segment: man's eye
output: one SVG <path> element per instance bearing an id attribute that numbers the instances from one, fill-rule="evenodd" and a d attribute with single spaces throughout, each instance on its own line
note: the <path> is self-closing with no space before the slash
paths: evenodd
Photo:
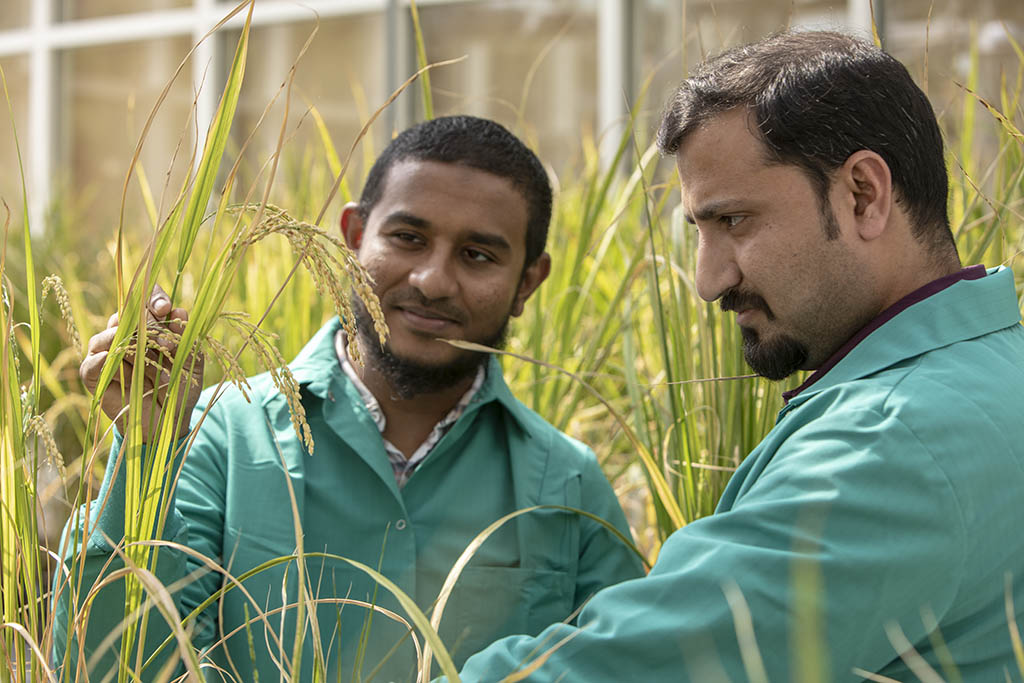
<path id="1" fill-rule="evenodd" d="M 729 228 L 734 227 L 743 221 L 747 217 L 740 215 L 729 215 L 723 216 L 719 219 Z"/>
<path id="2" fill-rule="evenodd" d="M 494 259 L 487 253 L 479 250 L 470 248 L 465 251 L 468 258 L 472 261 L 481 263 L 492 262 Z"/>
<path id="3" fill-rule="evenodd" d="M 398 240 L 403 242 L 414 243 L 418 243 L 422 241 L 419 235 L 415 233 L 402 231 L 404 232 L 399 232 L 393 233 L 393 237 Z"/>

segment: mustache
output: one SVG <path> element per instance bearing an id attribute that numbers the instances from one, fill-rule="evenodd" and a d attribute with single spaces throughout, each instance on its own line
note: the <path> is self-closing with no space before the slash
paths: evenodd
<path id="1" fill-rule="evenodd" d="M 769 319 L 775 319 L 767 303 L 761 296 L 754 293 L 731 289 L 722 296 L 719 303 L 721 310 L 725 312 L 732 311 L 739 311 L 751 309 L 763 311 Z"/>
<path id="2" fill-rule="evenodd" d="M 435 299 L 428 298 L 415 288 L 409 287 L 388 294 L 386 303 L 391 306 L 404 307 L 414 307 L 424 309 L 441 317 L 450 319 L 460 324 L 464 323 L 466 318 L 465 312 L 447 298 Z"/>

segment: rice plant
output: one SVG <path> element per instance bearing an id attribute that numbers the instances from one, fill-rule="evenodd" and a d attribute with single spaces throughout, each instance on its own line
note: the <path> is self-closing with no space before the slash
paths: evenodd
<path id="1" fill-rule="evenodd" d="M 4 329 L 0 375 L 4 385 L 2 420 L 2 515 L 3 639 L 0 680 L 80 680 L 97 654 L 87 662 L 81 649 L 88 612 L 102 587 L 121 582 L 124 599 L 124 622 L 99 648 L 116 650 L 118 681 L 152 678 L 152 652 L 145 647 L 151 616 L 168 621 L 177 655 L 162 667 L 162 677 L 180 660 L 191 679 L 202 680 L 201 664 L 166 588 L 155 579 L 171 491 L 195 430 L 184 411 L 188 394 L 197 390 L 205 356 L 219 366 L 221 382 L 231 381 L 244 393 L 247 380 L 237 357 L 246 346 L 288 399 L 294 429 L 311 451 L 313 447 L 295 382 L 272 336 L 261 328 L 266 311 L 256 320 L 224 308 L 250 252 L 262 239 L 281 235 L 291 244 L 293 259 L 273 300 L 300 266 L 304 266 L 314 289 L 351 328 L 350 291 L 363 298 L 383 341 L 387 332 L 368 276 L 346 244 L 311 222 L 294 219 L 287 211 L 267 203 L 289 124 L 288 89 L 279 145 L 249 188 L 235 188 L 245 143 L 227 176 L 220 176 L 245 69 L 253 2 L 242 2 L 210 32 L 239 12 L 247 15 L 220 103 L 200 153 L 193 152 L 194 167 L 143 249 L 131 249 L 124 219 L 124 203 L 147 132 L 142 134 L 122 192 L 122 218 L 113 252 L 118 326 L 81 430 L 77 500 L 91 499 L 92 469 L 103 457 L 111 426 L 99 406 L 104 390 L 113 383 L 119 386 L 125 408 L 114 420 L 123 438 L 114 465 L 125 472 L 127 497 L 124 501 L 97 500 L 99 515 L 107 504 L 123 510 L 124 538 L 111 540 L 118 561 L 97 581 L 87 581 L 81 553 L 70 552 L 58 570 L 51 596 L 39 561 L 35 481 L 42 456 L 59 463 L 54 439 L 45 420 L 37 412 L 42 375 L 40 307 L 27 215 L 23 220 L 25 279 L 29 367 L 37 372 L 25 386 L 16 337 L 14 291 L 5 285 L 0 324 Z M 188 318 L 155 321 L 146 308 L 156 282 L 170 283 L 168 299 L 179 306 L 189 289 Z M 431 630 L 427 619 L 411 600 L 371 568 L 359 565 L 405 606 L 413 625 Z M 61 548 L 84 547 L 92 520 L 77 510 L 66 529 L 80 537 L 62 539 Z M 43 298 L 51 292 L 63 317 L 71 319 L 71 302 L 58 276 L 41 282 Z M 449 656 L 435 633 L 425 633 L 445 674 L 456 675 Z M 73 617 L 63 624 L 49 621 L 48 602 L 70 604 Z M 306 586 L 301 530 L 297 530 L 298 553 L 281 561 L 293 561 L 301 586 Z M 242 339 L 242 349 L 229 349 L 213 335 L 224 326 Z M 294 639 L 292 666 L 300 668 L 304 634 L 300 628 Z M 310 597 L 303 591 L 295 607 L 300 625 Z M 64 643 L 62 660 L 50 661 L 54 641 Z M 157 394 L 160 411 L 148 411 L 147 395 Z M 339 169 L 328 203 L 343 179 L 347 163 Z M 78 349 L 77 332 L 71 326 L 72 348 Z M 145 175 L 135 175 L 147 195 Z"/>
<path id="2" fill-rule="evenodd" d="M 248 20 L 240 37 L 220 108 L 188 180 L 171 199 L 167 216 L 156 215 L 149 242 L 137 245 L 123 223 L 109 245 L 116 279 L 102 274 L 112 266 L 78 259 L 76 253 L 34 253 L 26 214 L 19 235 L 9 235 L 6 207 L 0 271 L 2 286 L 0 362 L 0 681 L 85 680 L 86 660 L 51 662 L 54 638 L 48 570 L 59 565 L 57 544 L 40 545 L 38 472 L 48 465 L 61 472 L 75 502 L 92 499 L 110 446 L 111 422 L 77 384 L 75 339 L 102 328 L 95 311 L 118 310 L 122 322 L 100 385 L 118 381 L 132 399 L 117 425 L 125 438 L 118 458 L 129 482 L 123 541 L 116 543 L 123 569 L 103 578 L 125 584 L 125 622 L 105 645 L 119 654 L 117 680 L 153 680 L 156 660 L 145 647 L 151 619 L 166 619 L 174 634 L 162 646 L 198 680 L 205 664 L 189 646 L 190 621 L 167 609 L 168 590 L 150 579 L 159 556 L 169 486 L 185 452 L 176 438 L 189 428 L 181 409 L 201 353 L 212 361 L 206 378 L 245 387 L 245 376 L 266 368 L 291 400 L 294 429 L 310 438 L 283 359 L 290 358 L 326 317 L 340 313 L 344 320 L 351 287 L 372 303 L 366 278 L 354 257 L 322 222 L 334 195 L 349 196 L 346 164 L 314 109 L 322 148 L 290 151 L 284 143 L 293 120 L 285 114 L 278 147 L 254 172 L 259 184 L 238 187 L 245 143 L 229 165 L 229 135 L 249 47 Z M 751 376 L 742 359 L 738 332 L 732 320 L 696 297 L 693 282 L 695 244 L 676 211 L 674 171 L 636 127 L 620 139 L 619 154 L 637 159 L 624 175 L 600 165 L 593 141 L 581 140 L 582 166 L 564 171 L 549 242 L 554 269 L 520 320 L 503 365 L 512 391 L 551 422 L 594 446 L 630 513 L 641 548 L 653 560 L 661 541 L 679 526 L 711 513 L 732 471 L 773 424 L 782 387 Z M 1024 52 L 1015 44 L 1020 63 L 1008 74 L 997 102 L 983 99 L 969 81 L 962 85 L 959 137 L 948 140 L 951 179 L 950 216 L 965 263 L 1008 264 L 1024 282 L 1024 140 L 1021 110 Z M 427 615 L 371 567 L 361 566 L 386 590 L 394 591 L 407 614 L 387 614 L 423 636 L 425 671 L 434 656 L 451 680 L 458 680 L 436 631 L 444 609 Z M 122 360 L 151 355 L 154 364 L 169 344 L 180 350 L 165 366 L 166 409 L 159 417 L 142 415 L 143 373 L 124 374 Z M 100 587 L 86 582 L 77 558 L 71 556 L 54 585 L 84 618 Z M 156 282 L 170 283 L 170 300 L 189 309 L 188 325 L 172 326 L 148 322 L 144 303 Z M 316 554 L 303 552 L 299 530 L 297 553 L 278 559 L 299 573 L 298 624 L 322 598 L 311 589 L 305 566 Z M 295 642 L 278 644 L 290 653 L 290 672 L 299 671 L 308 630 L 296 629 Z M 973 138 L 982 129 L 997 139 L 996 153 L 984 158 Z M 138 186 L 151 195 L 141 168 L 132 166 L 121 197 Z M 303 172 L 282 189 L 278 168 L 294 161 Z M 74 644 L 81 622 L 70 622 L 60 639 Z M 225 590 L 242 589 L 245 576 L 228 576 Z M 742 595 L 729 595 L 737 615 L 743 616 Z M 316 671 L 326 670 L 322 652 L 314 652 Z M 270 617 L 253 604 L 252 622 Z M 252 2 L 242 2 L 231 14 L 251 12 Z M 40 261 L 58 275 L 40 278 Z M 753 649 L 748 670 L 759 672 Z M 428 68 L 420 39 L 421 69 Z M 1009 624 L 1019 646 L 1011 610 Z"/>

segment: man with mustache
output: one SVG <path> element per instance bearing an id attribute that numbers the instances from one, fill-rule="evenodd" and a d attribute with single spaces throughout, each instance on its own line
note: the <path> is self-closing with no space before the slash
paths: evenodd
<path id="1" fill-rule="evenodd" d="M 462 681 L 494 681 L 535 664 L 520 680 L 538 682 L 702 681 L 1020 680 L 1024 663 L 1014 657 L 1014 636 L 1024 608 L 1024 537 L 1019 526 L 1024 478 L 1024 330 L 1012 272 L 1006 267 L 961 266 L 946 214 L 948 183 L 941 134 L 929 102 L 902 65 L 874 45 L 834 33 L 796 31 L 727 51 L 699 67 L 672 96 L 659 130 L 660 149 L 676 159 L 686 217 L 697 232 L 697 292 L 736 314 L 746 359 L 757 373 L 773 379 L 813 370 L 800 386 L 786 394 L 776 425 L 733 476 L 714 515 L 690 523 L 667 539 L 649 576 L 604 589 L 585 606 L 575 625 L 553 625 L 539 636 L 506 638 L 468 660 Z"/>
<path id="2" fill-rule="evenodd" d="M 186 456 L 164 537 L 212 559 L 236 576 L 293 551 L 296 545 L 291 499 L 294 491 L 306 553 L 328 553 L 375 567 L 428 612 L 456 558 L 485 527 L 516 510 L 543 505 L 582 509 L 630 535 L 623 513 L 592 452 L 539 418 L 510 394 L 494 356 L 452 347 L 445 338 L 500 347 L 509 323 L 549 273 L 550 259 L 544 249 L 553 200 L 546 172 L 534 154 L 506 129 L 489 120 L 457 115 L 428 121 L 399 134 L 373 164 L 358 204 L 344 206 L 339 227 L 371 277 L 391 336 L 382 347 L 365 304 L 355 298 L 357 339 L 348 340 L 337 318 L 322 328 L 291 365 L 316 448 L 308 454 L 291 426 L 287 400 L 264 375 L 250 380 L 250 401 L 233 389 L 214 402 Z M 305 560 L 316 628 L 308 626 L 301 670 L 289 671 L 297 595 L 294 562 L 269 568 L 243 581 L 247 595 L 235 588 L 200 615 L 193 644 L 210 650 L 205 660 L 241 681 L 277 680 L 284 670 L 296 680 L 314 680 L 315 661 L 326 666 L 326 679 L 414 680 L 417 656 L 407 626 L 367 608 L 373 604 L 404 616 L 398 601 L 361 571 L 338 558 L 318 556 Z M 457 662 L 502 635 L 538 631 L 549 623 L 569 618 L 598 588 L 642 574 L 638 558 L 611 532 L 593 519 L 564 510 L 532 510 L 504 524 L 480 546 L 458 581 L 441 621 L 440 634 Z M 157 574 L 166 586 L 185 579 L 173 599 L 184 617 L 220 588 L 223 578 L 190 553 L 163 547 Z M 123 537 L 124 473 L 114 474 L 118 440 L 98 502 L 110 498 L 88 541 L 86 588 L 111 555 L 110 540 Z M 124 617 L 120 582 L 100 593 L 91 610 L 85 655 Z M 117 325 L 116 315 L 106 331 L 94 337 L 81 370 L 87 387 L 93 389 Z M 154 320 L 187 318 L 158 289 L 149 305 Z M 59 661 L 65 648 L 67 597 L 63 597 L 55 630 Z M 114 420 L 125 400 L 117 386 L 104 395 L 104 408 Z M 169 633 L 155 612 L 149 621 L 150 641 L 157 643 Z M 92 667 L 97 678 L 117 663 L 110 651 Z M 192 395 L 200 416 L 212 397 Z M 151 680 L 161 664 L 157 661 L 141 678 Z M 349 356 L 352 340 L 363 363 Z M 290 604 L 285 618 L 275 609 Z"/>

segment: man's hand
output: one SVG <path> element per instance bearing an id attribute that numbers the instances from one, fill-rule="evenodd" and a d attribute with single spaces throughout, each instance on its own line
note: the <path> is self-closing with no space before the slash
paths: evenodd
<path id="1" fill-rule="evenodd" d="M 148 339 L 159 348 L 150 347 L 145 353 L 142 410 L 143 441 L 149 443 L 158 427 L 168 393 L 171 367 L 178 345 L 177 340 L 184 330 L 188 315 L 184 309 L 172 308 L 168 295 L 158 286 L 154 286 L 147 308 Z M 138 364 L 137 351 L 127 353 L 122 362 L 122 372 L 118 372 L 103 392 L 101 406 L 105 414 L 116 423 L 121 432 L 125 433 L 126 408 L 128 404 L 133 372 Z M 103 366 L 117 331 L 118 316 L 115 312 L 109 319 L 105 330 L 93 336 L 89 341 L 87 354 L 80 366 L 80 375 L 87 389 L 94 393 L 97 387 Z M 176 438 L 180 438 L 188 433 L 191 414 L 202 388 L 204 357 L 186 360 L 179 396 L 185 407 L 178 406 L 181 423 Z"/>

